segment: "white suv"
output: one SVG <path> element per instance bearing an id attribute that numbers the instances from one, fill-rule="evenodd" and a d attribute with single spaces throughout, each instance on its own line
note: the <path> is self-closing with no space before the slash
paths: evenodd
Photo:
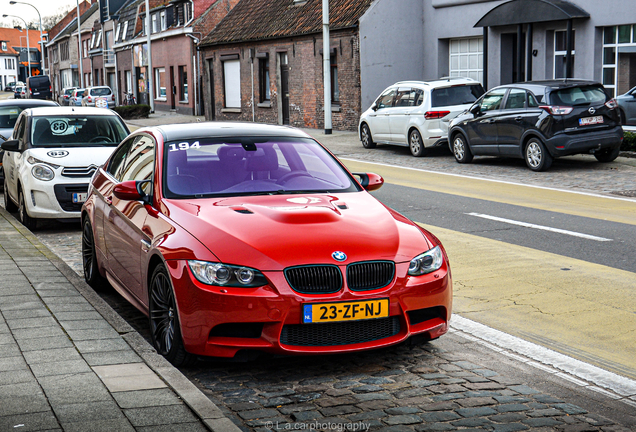
<path id="1" fill-rule="evenodd" d="M 449 124 L 452 119 L 465 110 L 485 92 L 482 86 L 478 81 L 467 78 L 444 78 L 434 81 L 425 82 L 419 81 L 405 81 L 396 83 L 384 90 L 368 110 L 361 115 L 358 132 L 362 145 L 366 148 L 373 148 L 378 144 L 390 144 L 409 147 L 413 156 L 423 156 L 429 147 L 447 145 Z"/>
<path id="2" fill-rule="evenodd" d="M 2 143 L 4 176 L 4 196 L 5 208 L 11 212 L 18 211 L 20 221 L 29 229 L 36 228 L 38 219 L 58 219 L 79 218 L 82 204 L 86 199 L 90 180 L 93 174 L 106 160 L 117 146 L 129 133 L 127 126 L 115 112 L 103 108 L 43 107 L 25 109 L 19 115 L 11 139 Z"/>

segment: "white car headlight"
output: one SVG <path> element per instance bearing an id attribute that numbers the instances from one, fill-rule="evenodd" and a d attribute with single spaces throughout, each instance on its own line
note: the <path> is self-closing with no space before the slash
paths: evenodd
<path id="1" fill-rule="evenodd" d="M 443 254 L 440 247 L 436 246 L 428 251 L 421 254 L 412 259 L 409 265 L 408 275 L 417 276 L 433 272 L 441 268 L 443 261 Z"/>
<path id="2" fill-rule="evenodd" d="M 45 165 L 38 164 L 32 167 L 32 173 L 33 177 L 39 180 L 45 181 L 49 181 L 53 179 L 55 175 L 54 171 L 49 167 Z"/>
<path id="3" fill-rule="evenodd" d="M 267 285 L 267 281 L 264 275 L 260 271 L 246 267 L 230 265 L 219 263 L 192 260 L 188 260 L 188 264 L 196 279 L 204 284 L 220 286 L 239 287 L 257 287 Z"/>

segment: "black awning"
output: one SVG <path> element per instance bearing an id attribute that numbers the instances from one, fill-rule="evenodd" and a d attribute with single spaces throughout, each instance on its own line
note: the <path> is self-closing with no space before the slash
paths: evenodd
<path id="1" fill-rule="evenodd" d="M 510 25 L 565 20 L 580 18 L 590 18 L 589 13 L 570 2 L 562 0 L 511 0 L 492 9 L 477 22 L 474 27 L 486 27 Z"/>

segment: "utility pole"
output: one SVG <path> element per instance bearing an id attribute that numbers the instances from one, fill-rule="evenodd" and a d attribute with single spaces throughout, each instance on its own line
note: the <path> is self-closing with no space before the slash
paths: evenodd
<path id="1" fill-rule="evenodd" d="M 149 0 L 145 0 L 146 16 L 147 49 L 147 64 L 148 89 L 150 110 L 151 114 L 155 112 L 154 99 L 154 84 L 152 64 L 151 45 L 151 20 L 149 4 Z"/>
<path id="2" fill-rule="evenodd" d="M 329 24 L 329 0 L 323 0 L 323 64 L 324 86 L 324 120 L 325 134 L 332 134 L 331 97 L 331 76 L 330 53 Z"/>
<path id="3" fill-rule="evenodd" d="M 84 84 L 83 63 L 82 56 L 83 52 L 82 51 L 81 30 L 80 11 L 79 0 L 77 0 L 77 19 L 78 23 L 77 27 L 78 33 L 78 55 L 79 71 L 80 75 L 79 80 L 80 88 L 85 88 Z"/>

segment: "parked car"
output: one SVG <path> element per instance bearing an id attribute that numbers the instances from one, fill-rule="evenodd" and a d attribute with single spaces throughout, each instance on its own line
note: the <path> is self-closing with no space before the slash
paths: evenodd
<path id="1" fill-rule="evenodd" d="M 9 99 L 5 100 L 0 100 L 0 144 L 10 138 L 13 132 L 14 127 L 19 115 L 24 109 L 43 106 L 57 106 L 58 104 L 52 101 L 30 100 L 22 100 Z M 4 186 L 4 174 L 2 162 L 4 151 L 0 149 L 0 185 Z"/>
<path id="2" fill-rule="evenodd" d="M 50 80 L 48 76 L 44 75 L 40 75 L 38 76 L 32 76 L 27 78 L 26 86 L 27 97 L 34 99 L 41 99 L 52 100 L 52 89 Z"/>
<path id="3" fill-rule="evenodd" d="M 24 82 L 18 81 L 16 82 L 11 82 L 6 85 L 4 89 L 5 92 L 14 92 L 17 85 L 24 85 Z"/>
<path id="4" fill-rule="evenodd" d="M 110 87 L 106 86 L 98 86 L 94 87 L 86 87 L 82 101 L 82 106 L 95 106 L 103 108 L 111 108 L 115 106 L 115 97 Z"/>
<path id="5" fill-rule="evenodd" d="M 447 144 L 449 122 L 484 94 L 484 90 L 480 83 L 468 78 L 446 78 L 435 81 L 426 82 L 416 81 L 407 81 L 399 82 L 385 89 L 369 109 L 362 114 L 359 123 L 359 136 L 364 148 L 373 148 L 378 144 L 388 144 L 408 146 L 414 156 L 423 156 L 428 148 Z"/>
<path id="6" fill-rule="evenodd" d="M 24 99 L 27 97 L 26 94 L 26 86 L 22 85 L 17 85 L 16 87 L 15 85 L 14 95 L 14 99 Z"/>
<path id="7" fill-rule="evenodd" d="M 624 94 L 617 96 L 616 100 L 619 106 L 619 111 L 621 119 L 622 125 L 631 126 L 636 126 L 636 86 Z"/>
<path id="8" fill-rule="evenodd" d="M 517 83 L 496 87 L 487 93 L 451 123 L 450 136 L 450 147 L 458 163 L 468 163 L 477 155 L 501 156 L 523 158 L 532 171 L 543 171 L 549 169 L 555 157 L 591 152 L 599 162 L 611 162 L 618 156 L 623 135 L 616 100 L 609 97 L 601 83 L 586 80 L 568 79 Z"/>
<path id="9" fill-rule="evenodd" d="M 66 106 L 70 105 L 70 99 L 76 87 L 67 87 L 69 88 L 64 88 L 58 99 L 61 106 Z"/>
<path id="10" fill-rule="evenodd" d="M 85 88 L 74 89 L 70 97 L 68 102 L 69 106 L 82 106 L 82 100 L 84 96 Z"/>
<path id="11" fill-rule="evenodd" d="M 448 260 L 440 241 L 429 232 L 383 205 L 367 192 L 379 188 L 384 180 L 374 173 L 357 174 L 361 183 L 334 156 L 306 133 L 292 128 L 250 123 L 208 123 L 141 128 L 127 138 L 93 177 L 88 199 L 82 208 L 82 253 L 85 280 L 95 286 L 103 276 L 129 301 L 150 317 L 151 337 L 156 350 L 174 364 L 185 364 L 195 355 L 232 357 L 245 348 L 282 354 L 320 354 L 357 351 L 397 344 L 412 336 L 433 340 L 446 332 L 451 313 L 452 284 Z"/>
<path id="12" fill-rule="evenodd" d="M 3 164 L 5 170 L 4 191 L 5 206 L 8 211 L 18 211 L 20 221 L 29 229 L 36 228 L 38 219 L 58 219 L 79 218 L 81 207 L 87 196 L 89 181 L 96 169 L 109 157 L 113 150 L 129 133 L 127 126 L 114 111 L 91 108 L 41 107 L 24 109 L 18 118 L 12 137 L 1 146 L 4 151 Z"/>

